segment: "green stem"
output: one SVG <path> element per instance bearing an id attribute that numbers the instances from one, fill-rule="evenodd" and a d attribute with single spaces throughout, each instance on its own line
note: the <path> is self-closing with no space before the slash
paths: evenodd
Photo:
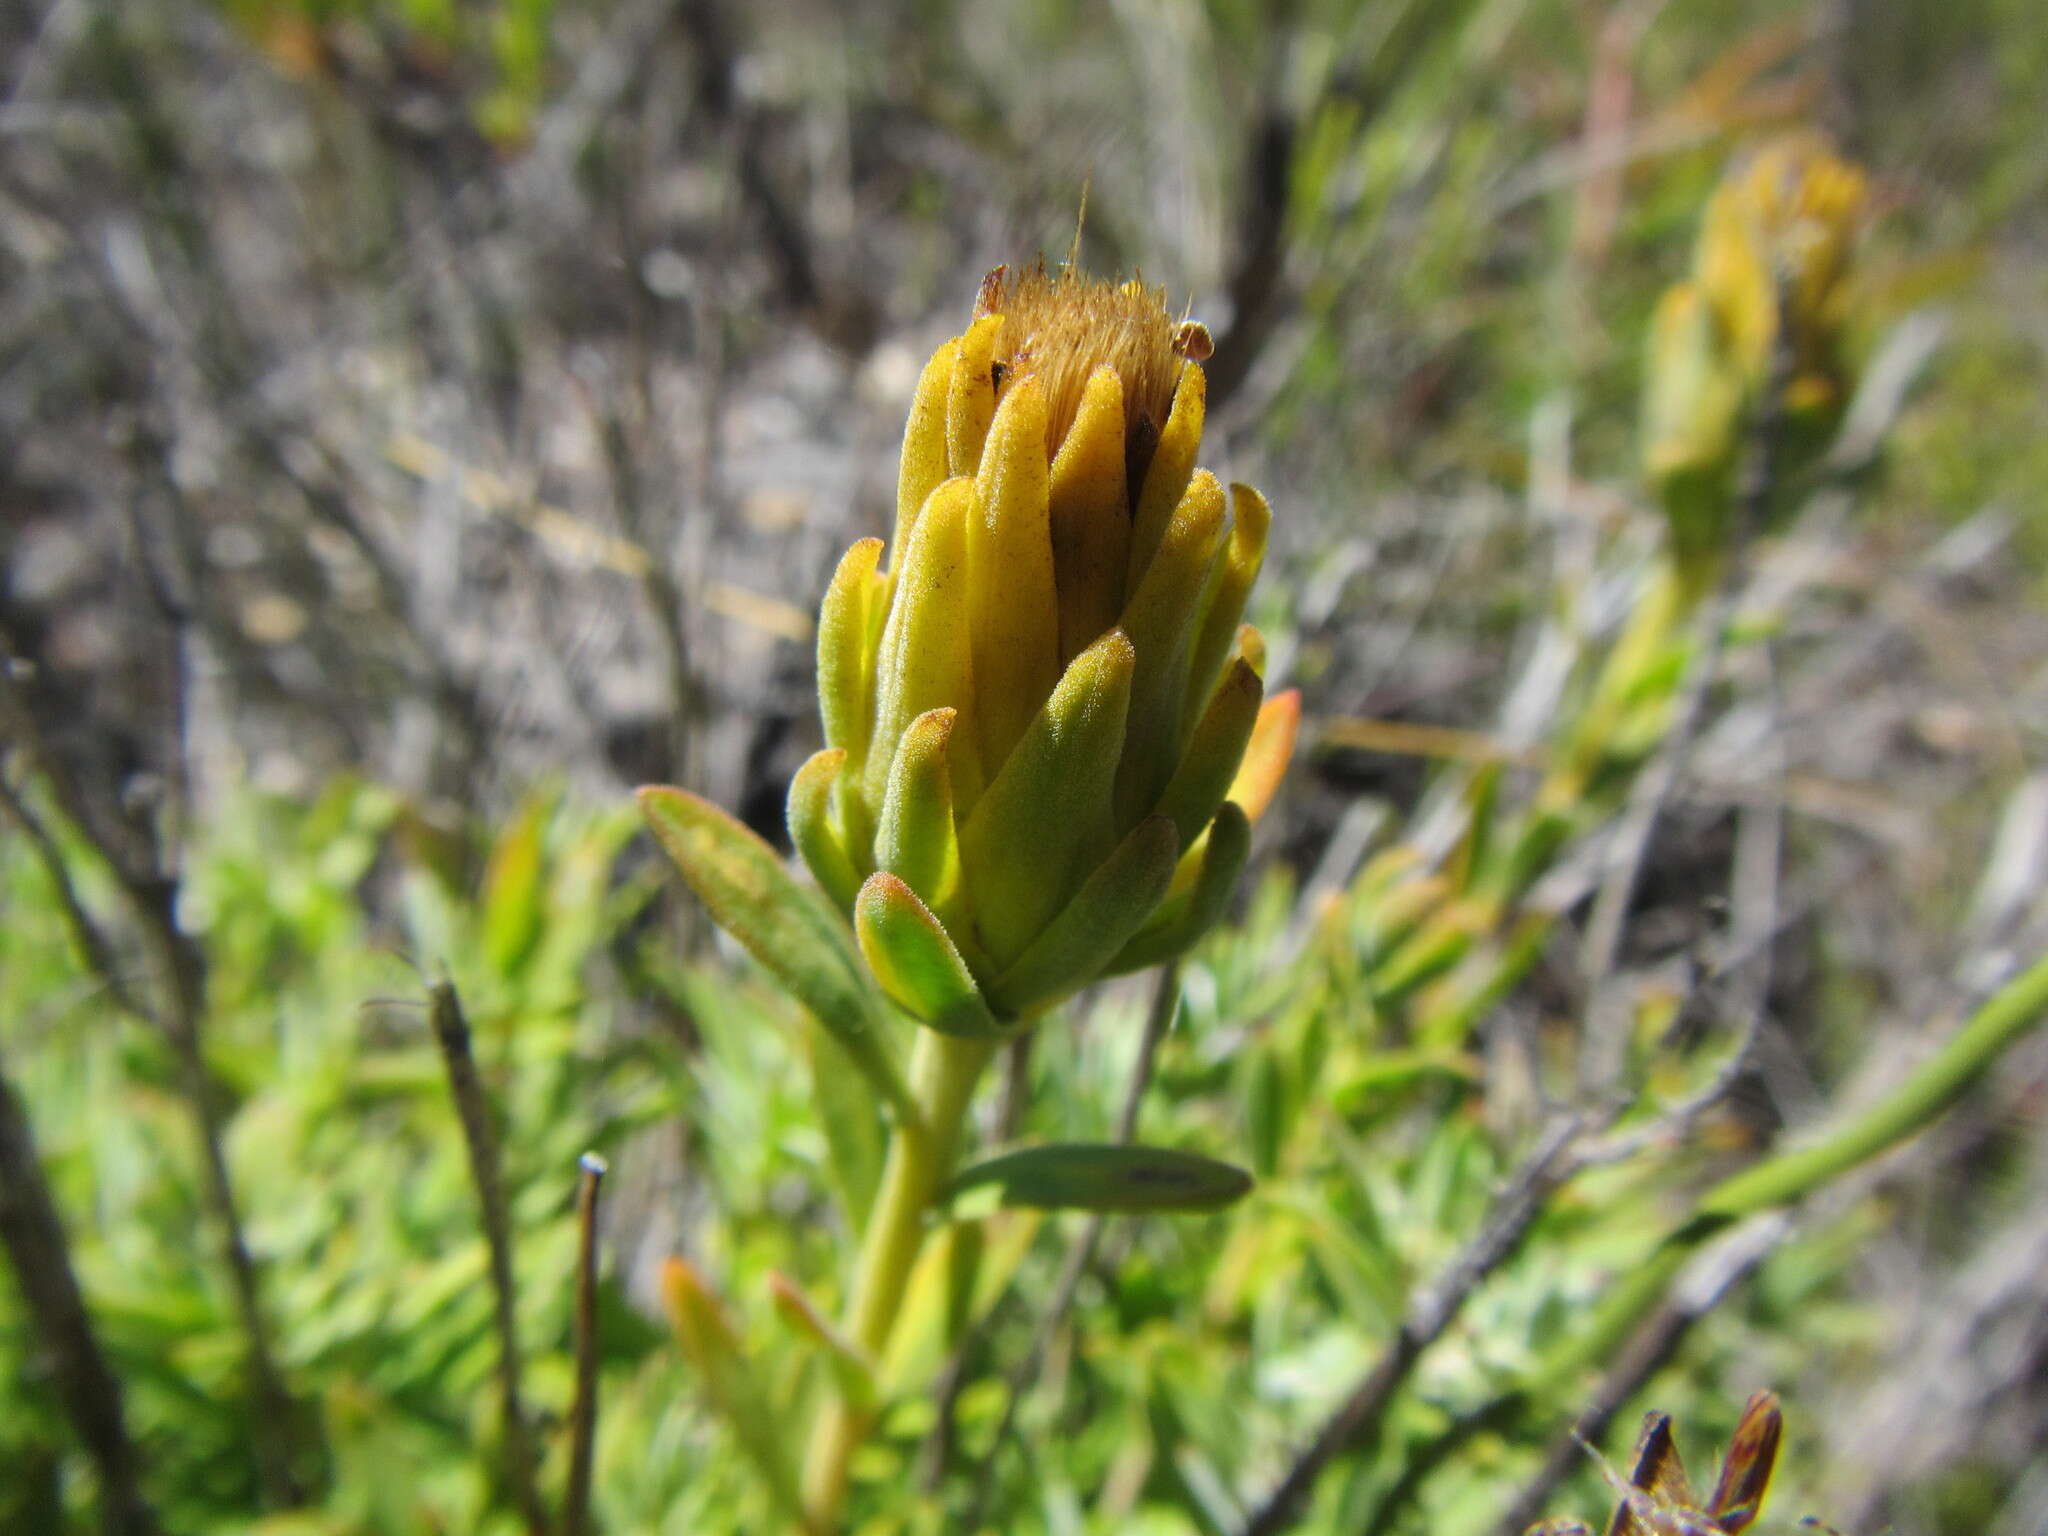
<path id="1" fill-rule="evenodd" d="M 2028 1031 L 2048 1008 L 2048 954 L 2044 954 L 1987 1001 L 1959 1031 L 1890 1093 L 1821 1143 L 1780 1154 L 1726 1179 L 1702 1199 L 1701 1212 L 1739 1219 L 1797 1199 L 1919 1131 L 1948 1108 L 2002 1052 Z"/>
<path id="2" fill-rule="evenodd" d="M 1615 739 L 1632 708 L 1646 701 L 1645 690 L 1660 669 L 1668 665 L 1673 647 L 1685 643 L 1685 626 L 1699 608 L 1703 596 L 1695 581 L 1668 560 L 1654 572 L 1602 663 L 1577 718 L 1556 751 L 1555 761 L 1534 795 L 1512 840 L 1495 849 L 1469 884 L 1471 889 L 1506 903 L 1518 902 L 1549 868 L 1559 849 L 1614 797 Z M 1678 698 L 1686 684 L 1682 673 L 1661 689 L 1669 697 Z"/>
<path id="3" fill-rule="evenodd" d="M 2048 954 L 2044 954 L 1991 998 L 1951 1038 L 1892 1091 L 1819 1142 L 1774 1155 L 1722 1181 L 1703 1195 L 1693 1212 L 1603 1298 L 1588 1329 L 1553 1352 L 1533 1375 L 1536 1382 L 1562 1383 L 1593 1362 L 1607 1357 L 1657 1302 L 1688 1258 L 1708 1241 L 1744 1219 L 1799 1200 L 1916 1133 L 1950 1107 L 1993 1062 L 2048 1011 Z"/>
<path id="4" fill-rule="evenodd" d="M 868 1220 L 847 1312 L 846 1332 L 855 1346 L 875 1360 L 886 1351 L 913 1267 L 923 1246 L 928 1208 L 954 1168 L 966 1111 L 974 1088 L 995 1049 L 995 1042 L 956 1038 L 921 1029 L 911 1065 L 911 1088 L 919 1114 L 899 1122 L 893 1133 L 879 1191 Z M 836 1399 L 827 1406 L 812 1434 L 805 1465 L 804 1502 L 812 1529 L 823 1532 L 836 1528 L 847 1490 L 850 1458 L 874 1425 L 874 1411 Z"/>
<path id="5" fill-rule="evenodd" d="M 1586 710 L 1575 730 L 1566 755 L 1573 773 L 1586 779 L 1595 775 L 1608 752 L 1612 735 L 1631 705 L 1637 702 L 1647 681 L 1668 664 L 1673 646 L 1685 643 L 1685 629 L 1713 590 L 1677 563 L 1666 560 L 1654 571 L 1601 668 Z M 1682 685 L 1682 679 L 1673 679 L 1666 692 Z"/>

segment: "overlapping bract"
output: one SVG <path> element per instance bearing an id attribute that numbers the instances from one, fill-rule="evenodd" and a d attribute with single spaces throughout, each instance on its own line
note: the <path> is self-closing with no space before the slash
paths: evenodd
<path id="1" fill-rule="evenodd" d="M 896 530 L 885 569 L 881 541 L 864 539 L 844 556 L 820 611 L 818 684 L 827 745 L 798 775 L 789 799 L 793 840 L 823 888 L 851 915 L 872 970 L 895 999 L 932 1026 L 963 1034 L 999 1031 L 1096 978 L 1177 954 L 1216 916 L 1246 853 L 1248 816 L 1261 808 L 1292 744 L 1293 696 L 1262 705 L 1263 645 L 1240 617 L 1265 551 L 1270 512 L 1257 492 L 1194 467 L 1203 425 L 1205 332 L 1170 320 L 1157 292 L 1037 270 L 990 274 L 974 323 L 936 351 L 918 383 L 902 450 Z"/>
<path id="2" fill-rule="evenodd" d="M 1671 520 L 1679 557 L 1690 564 L 1710 560 L 1725 541 L 1744 421 L 1765 402 L 1779 415 L 1779 469 L 1798 470 L 1823 445 L 1840 419 L 1851 384 L 1840 349 L 1850 262 L 1866 199 L 1865 177 L 1811 136 L 1797 136 L 1768 145 L 1725 179 L 1708 205 L 1696 244 L 1692 275 L 1665 292 L 1651 325 L 1644 413 L 1645 469 Z M 1782 394 L 1766 402 L 1782 362 Z"/>

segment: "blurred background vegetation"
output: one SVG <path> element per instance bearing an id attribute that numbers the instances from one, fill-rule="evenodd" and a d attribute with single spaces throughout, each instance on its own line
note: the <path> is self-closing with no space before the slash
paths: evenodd
<path id="1" fill-rule="evenodd" d="M 712 935 L 636 834 L 631 785 L 685 783 L 778 837 L 787 776 L 815 748 L 809 614 L 841 549 L 889 524 L 900 422 L 922 359 L 961 323 L 987 267 L 1069 247 L 1085 187 L 1084 261 L 1185 293 L 1216 336 L 1207 463 L 1271 497 L 1276 543 L 1255 601 L 1275 683 L 1304 691 L 1304 741 L 1233 919 L 1188 962 L 1145 1107 L 1146 1137 L 1251 1165 L 1260 1188 L 1224 1216 L 1110 1224 L 1064 1304 L 1070 1218 L 990 1221 L 955 1392 L 906 1396 L 857 1467 L 863 1529 L 1042 1531 L 1238 1532 L 1527 1172 L 1575 1069 L 1579 1021 L 1618 976 L 1637 1143 L 1541 1192 L 1534 1224 L 1404 1370 L 1371 1435 L 1343 1445 L 1298 1511 L 1307 1531 L 1488 1532 L 1526 1495 L 1594 1519 L 1602 1485 L 1566 1433 L 1582 1409 L 1670 1408 L 1698 1462 L 1758 1386 L 1785 1394 L 1789 1437 L 1773 1509 L 1845 1529 L 2030 1535 L 2048 1527 L 2048 1048 L 2028 1039 L 1931 1132 L 1726 1245 L 1610 1351 L 1576 1360 L 1559 1343 L 1704 1186 L 1837 1108 L 1867 1103 L 2048 938 L 2048 430 L 2048 37 L 2031 0 L 984 3 L 612 0 L 22 0 L 0 9 L 0 1078 L 0 1197 L 16 1284 L 0 1285 L 0 1527 L 318 1533 L 535 1529 L 504 1430 L 498 1295 L 426 983 L 458 987 L 501 1148 L 534 1497 L 552 1506 L 567 1472 L 578 1152 L 612 1158 L 601 1233 L 596 1529 L 706 1531 L 773 1528 L 654 1302 L 659 1261 L 686 1252 L 798 1400 L 818 1363 L 776 1343 L 770 1270 L 835 1299 L 845 1279 L 837 1210 L 873 1180 L 814 1113 L 798 1010 Z M 1579 944 L 1630 777 L 1594 792 L 1545 858 L 1539 905 L 1459 945 L 1508 957 L 1431 995 L 1405 938 L 1477 849 L 1494 805 L 1528 805 L 1585 674 L 1642 598 L 1659 527 L 1636 468 L 1644 330 L 1730 160 L 1785 128 L 1819 128 L 1870 173 L 1873 209 L 1848 308 L 1863 388 L 1834 482 L 1744 567 L 1756 645 L 1731 637 L 1634 881 L 1619 949 L 1587 976 Z M 1099 989 L 1013 1059 L 983 1139 L 1111 1133 L 1150 1001 L 1130 984 Z M 1759 805 L 1778 832 L 1760 896 L 1737 888 Z M 109 1491 L 130 1456 L 144 1514 Z"/>

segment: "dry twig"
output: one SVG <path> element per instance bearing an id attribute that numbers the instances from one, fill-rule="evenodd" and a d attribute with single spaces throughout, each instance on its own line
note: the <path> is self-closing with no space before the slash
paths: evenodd
<path id="1" fill-rule="evenodd" d="M 598 1268 L 597 1217 L 601 1183 L 609 1168 L 605 1159 L 594 1152 L 585 1152 L 579 1159 L 580 1174 L 577 1199 L 578 1255 L 574 1340 L 575 1395 L 571 1412 L 571 1442 L 569 1475 L 562 1525 L 563 1536 L 583 1536 L 588 1529 L 591 1478 L 597 1410 L 598 1362 L 596 1299 Z"/>
<path id="2" fill-rule="evenodd" d="M 35 1151 L 25 1109 L 11 1084 L 0 1074 L 0 1239 L 16 1277 L 35 1337 L 47 1359 L 65 1409 L 94 1466 L 98 1479 L 103 1529 L 111 1536 L 157 1536 L 158 1521 L 140 1491 L 141 1457 L 126 1428 L 120 1385 L 99 1345 L 78 1286 L 66 1234 Z"/>
<path id="3" fill-rule="evenodd" d="M 453 983 L 445 979 L 429 986 L 429 1017 L 445 1063 L 464 1136 L 487 1244 L 500 1356 L 499 1377 L 507 1479 L 531 1536 L 544 1536 L 549 1525 L 537 1491 L 534 1447 L 522 1400 L 522 1358 L 517 1332 L 512 1230 L 504 1193 L 497 1136 L 471 1048 L 471 1034 Z"/>
<path id="4" fill-rule="evenodd" d="M 1476 1288 L 1513 1254 L 1551 1196 L 1578 1168 L 1570 1149 L 1585 1126 L 1577 1116 L 1562 1117 L 1542 1135 L 1499 1194 L 1484 1224 L 1447 1268 L 1414 1296 L 1396 1333 L 1372 1367 L 1304 1449 L 1242 1528 L 1241 1536 L 1273 1536 L 1297 1523 L 1314 1483 L 1338 1454 L 1373 1437 L 1392 1399 L 1426 1349 L 1441 1336 Z"/>

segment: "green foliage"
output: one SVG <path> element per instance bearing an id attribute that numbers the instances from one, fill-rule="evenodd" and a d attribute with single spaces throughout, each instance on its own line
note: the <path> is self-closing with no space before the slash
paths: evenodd
<path id="1" fill-rule="evenodd" d="M 568 811 L 544 794 L 483 850 L 485 878 L 473 893 L 402 855 L 399 802 L 371 786 L 339 781 L 306 808 L 254 795 L 229 807 L 192 858 L 183 917 L 209 957 L 208 1060 L 234 1101 L 227 1151 L 287 1376 L 318 1439 L 322 1518 L 280 1529 L 396 1532 L 434 1523 L 484 1530 L 493 1500 L 491 1391 L 495 1354 L 475 1200 L 408 951 L 465 988 L 481 1068 L 506 1130 L 506 1180 L 519 1242 L 522 1330 L 540 1351 L 534 1392 L 550 1416 L 564 1409 L 569 1380 L 558 1360 L 570 1296 L 569 1172 L 583 1147 L 609 1148 L 676 1114 L 681 1088 L 670 1059 L 592 1017 L 591 966 L 645 907 L 646 883 L 616 880 L 616 855 L 637 823 L 626 811 Z M 240 1335 L 216 1263 L 215 1233 L 196 1196 L 196 1147 L 160 1040 L 109 1009 L 95 977 L 81 972 L 35 866 L 12 845 L 4 862 L 11 997 L 6 1054 L 32 1107 L 44 1161 L 70 1218 L 83 1285 L 126 1386 L 130 1418 L 152 1464 L 150 1491 L 174 1529 L 218 1529 L 251 1509 Z M 8 1461 L 48 1457 L 55 1423 L 44 1388 L 10 1368 L 3 1378 L 34 1397 L 1 1408 Z M 604 1303 L 607 1368 L 629 1371 L 648 1360 L 657 1333 L 612 1292 Z M 367 911 L 366 887 L 396 895 L 404 928 L 379 932 Z M 29 1356 L 9 1291 L 4 1350 L 18 1363 Z"/>
<path id="2" fill-rule="evenodd" d="M 454 0 L 213 0 L 231 20 L 282 65 L 298 74 L 329 74 L 332 54 L 370 55 L 382 70 L 426 80 L 462 103 L 476 129 L 500 146 L 513 147 L 525 142 L 548 92 L 554 70 L 552 27 L 557 0 L 497 0 L 481 5 Z"/>
<path id="3" fill-rule="evenodd" d="M 962 1337 L 980 1359 L 1011 1359 L 1059 1267 L 1058 1226 L 981 1213 L 969 1192 L 913 1277 L 908 1303 L 936 1327 L 869 1363 L 829 1328 L 846 1269 L 826 1191 L 857 1212 L 874 1189 L 810 1108 L 805 1052 L 831 1040 L 756 979 L 677 965 L 665 936 L 644 930 L 650 866 L 624 857 L 634 818 L 541 794 L 475 850 L 476 879 L 449 879 L 406 853 L 408 810 L 388 792 L 343 782 L 306 808 L 255 796 L 229 806 L 194 852 L 187 919 L 212 960 L 212 1057 L 236 1093 L 229 1148 L 289 1380 L 317 1434 L 318 1511 L 270 1521 L 275 1532 L 515 1529 L 498 1482 L 487 1267 L 452 1111 L 401 948 L 462 985 L 502 1130 L 519 1253 L 520 1315 L 551 1490 L 562 1476 L 574 1155 L 594 1145 L 652 1177 L 610 1197 L 628 1228 L 666 1227 L 653 1251 L 620 1236 L 604 1296 L 597 1514 L 611 1528 L 765 1529 L 788 1484 L 747 1473 L 795 1454 L 784 1431 L 829 1383 L 885 1405 L 879 1434 L 854 1465 L 863 1530 L 923 1531 L 945 1506 L 901 1498 L 933 1413 L 916 1389 Z M 1518 1137 L 1479 1116 L 1478 1070 L 1454 1045 L 1420 1046 L 1427 1020 L 1370 986 L 1377 949 L 1351 939 L 1391 887 L 1370 867 L 1283 968 L 1297 900 L 1277 875 L 1190 959 L 1146 1114 L 1148 1139 L 1249 1158 L 1258 1187 L 1232 1215 L 1130 1224 L 1084 1294 L 1072 1346 L 1020 1417 L 1030 1454 L 995 1461 L 1003 1530 L 1231 1530 L 1240 1504 L 1376 1356 L 1426 1284 L 1486 1220 Z M 252 1506 L 238 1340 L 195 1201 L 190 1139 L 156 1042 L 107 1012 L 93 978 L 78 969 L 37 867 L 12 846 L 0 866 L 0 958 L 19 982 L 5 1040 L 68 1215 L 93 1313 L 118 1363 L 164 1517 L 187 1530 L 239 1529 Z M 1551 1369 L 1541 1362 L 1580 1336 L 1609 1276 L 1640 1264 L 1646 1237 L 1689 1208 L 1690 1158 L 1650 1154 L 1586 1174 L 1538 1221 L 1521 1256 L 1482 1287 L 1365 1454 L 1323 1482 L 1306 1530 L 1356 1529 L 1388 1500 L 1414 1501 L 1394 1529 L 1481 1531 L 1529 1467 L 1527 1443 L 1466 1422 Z M 1698 1377 L 1665 1382 L 1659 1399 L 1702 1437 L 1724 1432 L 1754 1351 L 1869 1334 L 1833 1291 L 1856 1225 L 1817 1229 L 1766 1266 L 1746 1323 L 1726 1319 Z M 1113 991 L 1039 1037 L 1025 1139 L 1108 1126 L 1138 1036 L 1137 995 Z M 89 1490 L 58 1472 L 73 1455 L 45 1383 L 15 1368 L 0 1422 L 9 1465 L 51 1471 L 15 1484 L 9 1529 L 52 1496 L 84 1520 Z M 677 1243 L 694 1259 L 682 1351 L 650 1320 L 642 1265 Z M 1646 1061 L 1645 1120 L 1713 1073 L 1719 1041 Z M 1069 1170 L 1052 1147 L 968 1172 L 1033 1204 Z M 956 1403 L 956 1454 L 968 1468 L 990 1452 L 1001 1391 L 986 1385 Z M 752 1450 L 737 1461 L 707 1411 L 721 1404 Z M 30 1358 L 10 1293 L 0 1350 Z M 1547 1413 L 1570 1412 L 1576 1374 L 1546 1386 Z M 1449 1446 L 1458 1476 L 1416 1476 Z M 1224 1165 L 1184 1156 L 1176 1166 L 1242 1179 Z M 1978 1032 L 2017 1029 L 2017 1002 Z M 626 1005 L 621 967 L 654 1012 Z"/>
<path id="4" fill-rule="evenodd" d="M 1232 1532 L 1455 1263 L 1536 1137 L 1544 1104 L 1575 1088 L 1583 997 L 1558 994 L 1571 937 L 1541 883 L 1585 860 L 1672 729 L 1693 666 L 1783 630 L 1778 614 L 1713 633 L 1628 531 L 1588 533 L 1587 570 L 1527 577 L 1495 547 L 1475 623 L 1546 615 L 1568 636 L 1562 686 L 1527 768 L 1496 761 L 1435 774 L 1412 819 L 1392 815 L 1370 858 L 1331 883 L 1273 866 L 1227 913 L 1254 839 L 1244 816 L 1211 824 L 1198 878 L 1134 936 L 1107 926 L 1131 901 L 1106 875 L 995 986 L 1018 1013 L 1053 1000 L 1030 1051 L 1010 1059 L 1025 1091 L 998 1145 L 987 1103 L 971 1119 L 969 1189 L 938 1218 L 907 1276 L 905 1316 L 880 1359 L 831 1320 L 856 1290 L 852 1242 L 888 1196 L 885 1140 L 912 1030 L 868 983 L 860 942 L 898 1002 L 994 1032 L 969 1006 L 961 956 L 879 889 L 859 935 L 707 801 L 656 795 L 654 821 L 744 951 L 691 957 L 632 811 L 542 789 L 496 824 L 450 830 L 380 785 L 344 779 L 308 803 L 230 797 L 194 832 L 179 919 L 205 955 L 207 1058 L 228 1107 L 227 1151 L 282 1366 L 302 1419 L 310 1507 L 260 1514 L 242 1339 L 174 1053 L 82 962 L 45 870 L 19 839 L 0 845 L 0 1052 L 21 1089 L 168 1529 L 286 1534 L 518 1529 L 501 1471 L 488 1261 L 447 1082 L 421 1010 L 425 981 L 460 988 L 499 1126 L 518 1256 L 519 1326 L 549 1501 L 566 1469 L 575 1155 L 599 1148 L 621 1172 L 608 1196 L 596 1488 L 600 1530 L 767 1531 L 788 1522 L 802 1431 L 836 1397 L 877 1421 L 852 1464 L 854 1527 L 872 1535 L 950 1531 L 987 1470 L 989 1529 L 1025 1533 Z M 1351 523 L 1380 486 L 1427 487 L 1450 468 L 1518 489 L 1531 406 L 1570 398 L 1576 412 L 1565 475 L 1627 479 L 1634 454 L 1641 339 L 1704 199 L 1773 69 L 1755 49 L 1769 6 L 1669 14 L 1642 51 L 1641 85 L 1660 100 L 1706 82 L 1680 148 L 1632 166 L 1604 262 L 1572 240 L 1577 174 L 1546 184 L 1532 146 L 1567 142 L 1579 112 L 1547 71 L 1584 70 L 1561 3 L 1295 7 L 1288 65 L 1304 102 L 1288 174 L 1288 243 L 1307 279 L 1259 442 L 1309 480 L 1342 488 L 1312 535 L 1355 540 Z M 1946 1105 L 2032 1013 L 1993 1011 L 1955 1037 L 1904 1095 L 1849 1123 L 1847 1136 L 1755 1160 L 1754 1126 L 1666 1120 L 1718 1077 L 1741 1044 L 1647 992 L 1625 998 L 1614 1136 L 1649 1135 L 1553 1197 L 1417 1364 L 1378 1425 L 1319 1481 L 1301 1529 L 1486 1531 L 1663 1292 L 1662 1282 L 1716 1229 L 1832 1182 Z M 1930 295 L 1958 310 L 1938 387 L 1909 403 L 1866 503 L 1941 517 L 2038 500 L 2040 357 L 2004 330 L 1994 300 L 1881 237 L 1858 323 L 1869 332 Z M 1795 1380 L 1882 1356 L 1883 1324 L 1843 1277 L 1883 1220 L 1866 1201 L 1819 1212 L 1652 1379 L 1691 1439 L 1724 1440 L 1747 1391 L 1769 1380 L 1787 1387 L 1788 1478 L 1810 1433 Z M 319 72 L 313 37 L 371 40 L 443 82 L 482 131 L 503 145 L 522 138 L 555 80 L 548 0 L 460 8 L 437 0 L 225 4 L 278 57 Z M 1001 1440 L 1008 1378 L 1032 1347 L 1086 1216 L 1145 1204 L 1108 1177 L 1157 1149 L 1105 1154 L 1145 1031 L 1143 984 L 1118 983 L 1066 1002 L 1067 980 L 1178 954 L 1179 975 L 1138 1130 L 1210 1180 L 1178 1220 L 1117 1216 Z M 14 1287 L 0 1283 L 0 1532 L 89 1529 L 94 1496 L 39 1340 Z M 2001 156 L 1966 224 L 2024 205 L 2041 184 L 2031 102 L 2040 30 L 2014 25 L 1992 71 L 2005 93 L 1982 120 L 1942 120 Z M 1825 1069 L 1849 1066 L 1873 987 L 1823 977 Z M 1312 679 L 1331 642 L 1297 635 L 1294 590 L 1269 591 L 1258 616 Z M 1930 1525 L 1981 1525 L 1990 1503 L 1974 1473 L 1930 1492 Z M 56 823 L 87 910 L 119 927 L 114 883 Z M 1260 8 L 1218 4 L 1213 44 L 1255 54 L 1272 40 Z M 1088 7 L 1034 7 L 1023 28 L 1034 48 L 1101 24 Z M 816 765 L 791 797 L 800 843 L 822 823 L 834 765 Z M 1102 866 L 1151 906 L 1165 851 Z M 2026 0 L 1973 0 L 1915 26 L 1963 29 Z M 1558 1496 L 1590 1515 L 1606 1496 L 1590 1462 Z M 689 1258 L 664 1320 L 657 1265 Z M 905 192 L 914 219 L 938 219 L 931 187 Z M 935 1392 L 949 1358 L 967 1383 L 955 1400 Z M 820 870 L 852 908 L 856 873 Z"/>
<path id="5" fill-rule="evenodd" d="M 1050 1144 L 1017 1150 L 963 1169 L 950 1183 L 945 1198 L 956 1214 L 986 1203 L 1035 1209 L 1131 1213 L 1220 1210 L 1244 1197 L 1252 1189 L 1250 1176 L 1228 1164 L 1171 1149 L 1117 1144 Z"/>

